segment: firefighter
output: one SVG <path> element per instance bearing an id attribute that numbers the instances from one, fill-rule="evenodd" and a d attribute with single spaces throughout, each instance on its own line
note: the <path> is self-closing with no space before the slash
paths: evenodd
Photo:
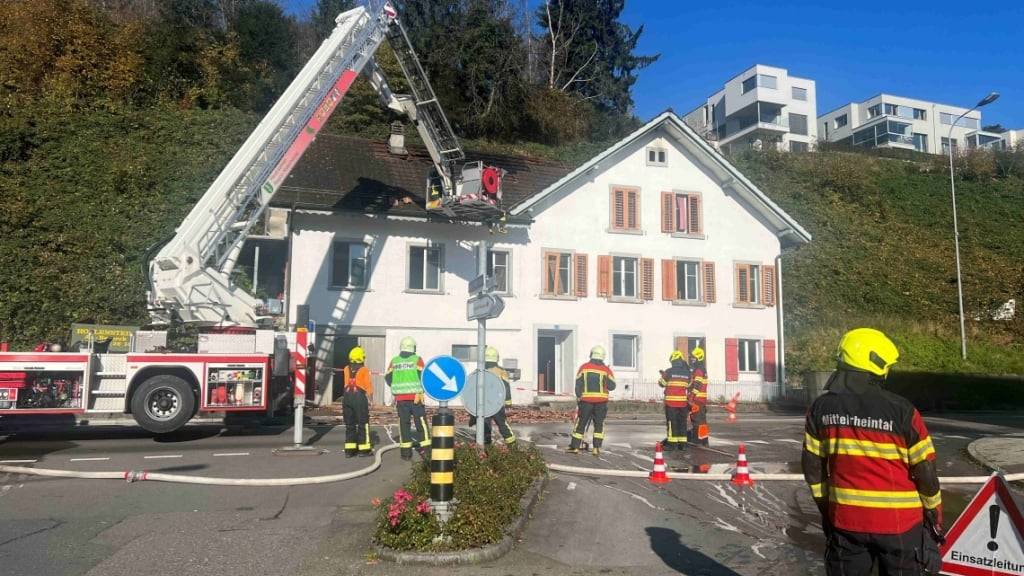
<path id="1" fill-rule="evenodd" d="M 365 352 L 363 348 L 356 346 L 349 353 L 350 364 L 343 369 L 344 394 L 343 399 L 343 414 L 346 430 L 345 452 L 346 457 L 363 456 L 369 456 L 373 453 L 369 431 L 369 400 L 372 396 L 373 390 L 370 370 L 365 365 Z"/>
<path id="2" fill-rule="evenodd" d="M 664 444 L 666 450 L 673 449 L 681 450 L 686 447 L 687 439 L 687 418 L 689 414 L 688 392 L 691 375 L 691 371 L 683 352 L 675 349 L 670 356 L 671 366 L 660 373 L 659 386 L 665 389 L 665 407 L 667 435 Z"/>
<path id="3" fill-rule="evenodd" d="M 707 391 L 708 383 L 705 362 L 705 351 L 698 346 L 691 351 L 691 376 L 689 390 L 689 403 L 691 428 L 688 433 L 688 440 L 705 447 L 709 447 L 709 429 L 707 423 Z"/>
<path id="4" fill-rule="evenodd" d="M 880 331 L 860 327 L 845 334 L 838 347 L 838 366 L 825 387 L 826 392 L 814 401 L 807 416 L 802 457 L 803 474 L 822 517 L 822 525 L 827 538 L 825 561 L 827 575 L 868 576 L 877 561 L 879 574 L 921 574 L 926 570 L 938 572 L 937 543 L 943 541 L 941 495 L 935 464 L 935 449 L 921 416 L 909 401 L 882 388 L 891 366 L 898 361 L 898 348 Z"/>
<path id="5" fill-rule="evenodd" d="M 588 426 L 593 422 L 593 455 L 599 456 L 604 437 L 604 420 L 607 414 L 608 393 L 616 388 L 613 371 L 604 363 L 605 351 L 602 346 L 594 346 L 590 353 L 590 360 L 579 368 L 575 384 L 575 393 L 578 400 L 578 409 L 568 453 L 578 454 Z"/>
<path id="6" fill-rule="evenodd" d="M 504 406 L 494 416 L 486 418 L 484 422 L 485 444 L 489 445 L 492 441 L 492 420 L 496 425 L 505 443 L 510 446 L 515 444 L 516 438 L 507 421 L 506 409 L 512 406 L 510 378 L 507 372 L 498 365 L 499 359 L 499 354 L 496 348 L 488 346 L 485 350 L 485 369 L 499 377 L 505 386 L 505 397 Z M 469 422 L 469 426 L 475 426 L 477 419 L 474 415 Z"/>
<path id="7" fill-rule="evenodd" d="M 410 337 L 404 337 L 400 343 L 400 354 L 392 359 L 387 369 L 385 379 L 394 396 L 400 423 L 400 451 L 402 460 L 411 460 L 413 447 L 425 459 L 430 440 L 423 402 L 422 374 L 424 369 L 424 362 L 416 353 L 416 341 Z M 413 434 L 411 422 L 416 428 Z"/>

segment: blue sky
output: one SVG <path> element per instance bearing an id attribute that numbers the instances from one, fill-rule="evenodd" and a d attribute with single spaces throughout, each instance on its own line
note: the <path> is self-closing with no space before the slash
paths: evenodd
<path id="1" fill-rule="evenodd" d="M 637 115 L 645 120 L 670 107 L 681 114 L 695 107 L 731 77 L 756 63 L 787 67 L 792 75 L 813 79 L 817 84 L 819 115 L 850 101 L 860 101 L 881 92 L 968 107 L 994 89 L 1002 98 L 982 110 L 985 124 L 1000 123 L 1007 128 L 1024 129 L 1024 3 L 1020 0 L 995 0 L 987 2 L 953 2 L 948 0 L 842 3 L 832 0 L 728 0 L 720 2 L 686 2 L 679 0 L 627 0 L 624 20 L 632 26 L 645 25 L 639 53 L 661 53 L 661 59 L 640 73 L 634 91 Z M 289 11 L 304 16 L 316 0 L 281 0 Z"/>

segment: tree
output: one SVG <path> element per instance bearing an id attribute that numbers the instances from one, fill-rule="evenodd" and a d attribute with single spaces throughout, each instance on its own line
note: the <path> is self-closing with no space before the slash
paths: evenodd
<path id="1" fill-rule="evenodd" d="M 619 20 L 626 0 L 546 0 L 537 10 L 537 20 L 545 39 L 543 58 L 546 64 L 546 84 L 549 89 L 576 94 L 594 104 L 599 110 L 627 114 L 631 112 L 633 104 L 631 89 L 636 80 L 636 72 L 655 62 L 660 55 L 642 56 L 634 54 L 643 26 L 634 31 Z"/>
<path id="2" fill-rule="evenodd" d="M 335 27 L 335 19 L 340 14 L 355 7 L 355 0 L 317 0 L 316 4 L 311 11 L 309 19 L 313 32 L 316 44 L 318 45 L 331 34 Z"/>
<path id="3" fill-rule="evenodd" d="M 244 108 L 260 111 L 267 110 L 293 79 L 298 69 L 297 37 L 295 23 L 291 17 L 286 16 L 280 6 L 268 0 L 257 0 L 240 5 L 237 15 L 230 25 L 238 40 L 240 60 L 244 66 L 254 72 L 256 77 L 251 79 L 248 101 L 236 103 Z"/>
<path id="4" fill-rule="evenodd" d="M 1003 133 L 1009 131 L 997 122 L 996 124 L 992 124 L 983 126 L 982 129 L 983 131 L 997 133 Z"/>

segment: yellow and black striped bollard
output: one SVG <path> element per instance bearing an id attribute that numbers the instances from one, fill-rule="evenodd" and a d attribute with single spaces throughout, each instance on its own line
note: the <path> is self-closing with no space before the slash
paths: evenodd
<path id="1" fill-rule="evenodd" d="M 455 441 L 454 436 L 454 415 L 445 410 L 436 414 L 432 417 L 432 428 L 430 470 L 430 491 L 431 503 L 440 521 L 445 522 L 450 518 L 453 511 L 451 506 L 454 495 L 454 471 L 455 467 L 454 452 Z"/>

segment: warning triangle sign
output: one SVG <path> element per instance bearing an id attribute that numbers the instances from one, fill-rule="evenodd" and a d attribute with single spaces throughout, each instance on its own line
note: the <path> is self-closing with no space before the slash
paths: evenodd
<path id="1" fill-rule="evenodd" d="M 993 474 L 948 531 L 946 543 L 941 547 L 942 563 L 941 574 L 968 576 L 1024 576 L 1024 518 L 1015 503 L 1003 478 L 997 474 Z"/>

